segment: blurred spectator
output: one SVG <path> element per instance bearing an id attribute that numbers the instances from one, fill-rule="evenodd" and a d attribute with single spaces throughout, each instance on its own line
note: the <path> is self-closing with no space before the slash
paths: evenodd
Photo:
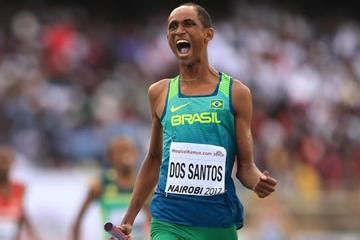
<path id="1" fill-rule="evenodd" d="M 23 239 L 21 234 L 24 229 L 26 233 L 26 239 L 36 240 L 37 238 L 30 222 L 26 214 L 24 207 L 24 202 L 25 188 L 23 184 L 10 179 L 10 172 L 13 165 L 14 158 L 15 153 L 13 149 L 9 146 L 1 145 L 0 148 L 0 239 L 7 240 Z"/>

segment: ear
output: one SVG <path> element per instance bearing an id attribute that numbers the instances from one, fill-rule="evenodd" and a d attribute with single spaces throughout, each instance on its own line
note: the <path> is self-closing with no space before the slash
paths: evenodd
<path id="1" fill-rule="evenodd" d="M 208 42 L 212 40 L 214 35 L 214 28 L 210 27 L 211 28 L 208 28 L 204 31 L 205 37 L 206 42 Z"/>

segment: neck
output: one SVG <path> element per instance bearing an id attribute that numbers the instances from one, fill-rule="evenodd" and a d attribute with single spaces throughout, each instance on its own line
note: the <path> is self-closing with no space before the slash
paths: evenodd
<path id="1" fill-rule="evenodd" d="M 216 70 L 213 69 L 210 65 L 206 64 L 202 64 L 198 63 L 200 64 L 184 65 L 179 64 L 180 78 L 182 82 L 183 82 L 192 83 L 190 82 L 206 81 L 212 78 L 218 74 Z"/>
<path id="2" fill-rule="evenodd" d="M 131 173 L 127 173 L 125 174 L 121 172 L 118 172 L 117 175 L 117 182 L 120 186 L 125 187 L 131 187 L 133 186 L 134 178 L 133 174 Z"/>

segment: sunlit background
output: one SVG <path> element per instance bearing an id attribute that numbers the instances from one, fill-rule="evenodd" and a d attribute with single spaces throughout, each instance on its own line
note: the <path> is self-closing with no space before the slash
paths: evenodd
<path id="1" fill-rule="evenodd" d="M 107 165 L 104 153 L 107 142 L 117 136 L 130 136 L 137 144 L 141 152 L 140 165 L 149 141 L 150 117 L 147 98 L 147 89 L 150 84 L 162 78 L 175 76 L 177 72 L 176 62 L 167 45 L 165 33 L 167 17 L 172 8 L 185 1 L 69 1 L 58 4 L 43 0 L 5 2 L 0 8 L 0 142 L 14 145 L 17 152 L 17 161 L 12 173 L 13 178 L 23 181 L 27 184 L 26 211 L 42 239 L 69 240 L 73 222 L 92 178 L 98 176 L 102 168 Z M 251 192 L 239 184 L 238 194 L 245 206 L 245 227 L 239 231 L 239 240 L 303 240 L 307 239 L 346 240 L 360 239 L 360 23 L 359 7 L 340 1 L 336 4 L 292 1 L 224 1 L 196 1 L 208 9 L 213 18 L 216 34 L 209 47 L 210 63 L 217 69 L 228 73 L 247 84 L 252 90 L 254 107 L 253 126 L 255 160 L 261 170 L 268 169 L 279 181 L 277 192 L 268 199 L 260 200 Z M 98 205 L 94 202 L 82 226 L 82 240 L 100 240 L 102 233 L 102 224 Z"/>

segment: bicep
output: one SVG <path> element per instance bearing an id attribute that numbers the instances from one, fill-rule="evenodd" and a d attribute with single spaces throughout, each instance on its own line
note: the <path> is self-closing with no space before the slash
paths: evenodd
<path id="1" fill-rule="evenodd" d="M 164 81 L 150 87 L 148 92 L 149 98 L 150 108 L 152 121 L 151 126 L 151 135 L 149 148 L 148 152 L 148 156 L 152 159 L 157 159 L 161 160 L 162 150 L 162 133 L 163 131 L 161 123 L 161 116 L 164 109 L 166 97 L 165 92 L 165 81 Z"/>
<path id="2" fill-rule="evenodd" d="M 151 131 L 150 145 L 149 148 L 148 153 L 148 157 L 152 158 L 153 159 L 161 159 L 162 151 L 162 127 L 159 119 L 155 116 L 153 116 Z"/>

